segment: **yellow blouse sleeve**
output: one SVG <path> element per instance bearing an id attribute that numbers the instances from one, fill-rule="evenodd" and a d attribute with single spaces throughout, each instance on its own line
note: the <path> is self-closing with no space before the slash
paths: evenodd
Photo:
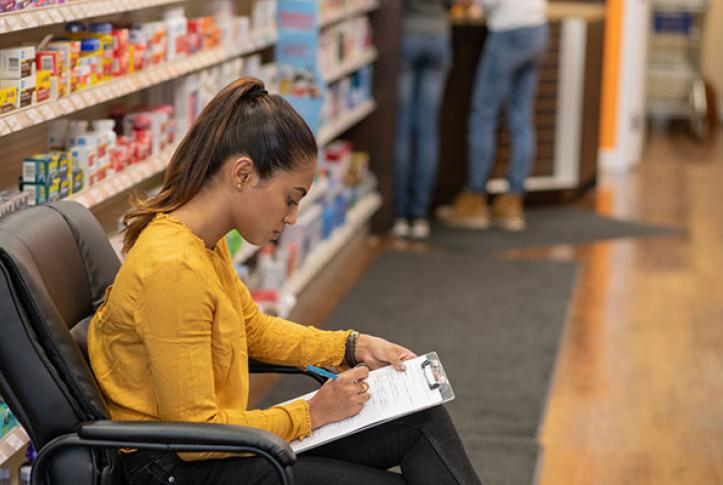
<path id="1" fill-rule="evenodd" d="M 249 356 L 266 363 L 299 367 L 304 367 L 310 364 L 322 366 L 342 366 L 346 340 L 351 331 L 323 331 L 311 326 L 302 325 L 279 318 L 266 315 L 260 312 L 249 291 L 243 283 L 237 278 L 237 284 L 242 297 L 248 344 Z"/>
<path id="2" fill-rule="evenodd" d="M 299 401 L 265 410 L 227 410 L 220 407 L 215 399 L 212 357 L 212 324 L 216 297 L 206 289 L 206 279 L 201 272 L 182 263 L 153 271 L 145 283 L 142 298 L 136 308 L 136 321 L 150 361 L 150 372 L 157 402 L 159 420 L 168 421 L 180 421 L 246 425 L 270 431 L 289 441 L 309 434 L 311 429 L 307 401 Z M 220 456 L 216 454 L 200 454 L 183 455 L 183 459 L 201 459 Z"/>

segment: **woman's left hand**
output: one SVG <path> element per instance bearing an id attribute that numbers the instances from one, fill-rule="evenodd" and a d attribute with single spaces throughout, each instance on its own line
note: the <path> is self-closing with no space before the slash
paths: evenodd
<path id="1" fill-rule="evenodd" d="M 406 348 L 381 338 L 363 334 L 359 334 L 356 344 L 355 356 L 356 360 L 365 364 L 372 370 L 391 364 L 396 369 L 400 371 L 406 370 L 403 361 L 417 357 L 415 353 Z"/>

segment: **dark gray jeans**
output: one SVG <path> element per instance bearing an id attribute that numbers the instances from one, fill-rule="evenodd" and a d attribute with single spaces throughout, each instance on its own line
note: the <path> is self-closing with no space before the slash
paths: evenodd
<path id="1" fill-rule="evenodd" d="M 442 405 L 370 429 L 300 454 L 293 469 L 298 485 L 477 485 L 481 483 L 467 456 L 460 439 L 446 410 Z M 173 484 L 178 485 L 277 485 L 279 481 L 271 466 L 263 458 L 236 458 L 190 462 L 182 462 L 174 452 L 140 452 L 124 457 L 129 485 Z M 401 474 L 387 470 L 397 466 L 401 467 Z"/>

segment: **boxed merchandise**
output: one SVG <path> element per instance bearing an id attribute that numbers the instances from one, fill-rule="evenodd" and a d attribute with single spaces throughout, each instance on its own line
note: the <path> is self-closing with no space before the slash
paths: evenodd
<path id="1" fill-rule="evenodd" d="M 35 93 L 36 83 L 35 74 L 29 77 L 20 79 L 0 79 L 0 88 L 10 88 L 15 89 L 16 95 L 16 101 L 15 108 L 21 108 L 35 103 Z"/>
<path id="2" fill-rule="evenodd" d="M 0 79 L 16 79 L 27 78 L 35 74 L 35 47 L 31 46 L 22 46 L 12 48 L 0 49 Z"/>
<path id="3" fill-rule="evenodd" d="M 0 114 L 4 114 L 16 109 L 17 101 L 17 89 L 13 87 L 0 87 Z"/>
<path id="4" fill-rule="evenodd" d="M 63 85 L 59 90 L 61 96 L 74 92 L 78 89 L 78 63 L 80 55 L 80 51 L 81 45 L 79 41 L 69 40 L 59 40 L 57 41 L 52 41 L 46 46 L 47 51 L 60 53 L 61 62 L 58 68 L 60 81 Z"/>
<path id="5" fill-rule="evenodd" d="M 36 154 L 26 158 L 23 162 L 22 183 L 42 184 L 47 185 L 54 179 L 60 176 L 59 158 L 58 151 L 51 154 Z"/>
<path id="6" fill-rule="evenodd" d="M 104 22 L 90 24 L 90 29 L 89 36 L 98 40 L 100 44 L 100 70 L 98 78 L 104 81 L 110 80 L 113 74 L 114 56 L 113 50 L 114 44 L 112 23 Z"/>
<path id="7" fill-rule="evenodd" d="M 22 209 L 28 206 L 28 194 L 14 190 L 5 190 L 0 192 L 0 217 L 5 215 Z"/>
<path id="8" fill-rule="evenodd" d="M 58 77 L 52 75 L 51 71 L 41 70 L 36 73 L 36 102 L 39 103 L 45 101 L 51 100 L 53 101 L 58 99 Z"/>

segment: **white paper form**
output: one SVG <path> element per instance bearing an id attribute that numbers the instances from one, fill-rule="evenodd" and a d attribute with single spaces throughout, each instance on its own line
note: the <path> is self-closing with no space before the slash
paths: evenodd
<path id="1" fill-rule="evenodd" d="M 367 381 L 371 398 L 357 415 L 335 423 L 328 424 L 313 431 L 312 436 L 302 440 L 297 440 L 290 443 L 293 450 L 297 453 L 354 433 L 380 423 L 440 404 L 444 401 L 440 390 L 430 388 L 429 381 L 422 364 L 428 359 L 425 355 L 404 362 L 406 367 L 405 372 L 399 372 L 389 366 L 370 372 Z M 299 398 L 307 400 L 316 393 L 312 392 Z"/>

